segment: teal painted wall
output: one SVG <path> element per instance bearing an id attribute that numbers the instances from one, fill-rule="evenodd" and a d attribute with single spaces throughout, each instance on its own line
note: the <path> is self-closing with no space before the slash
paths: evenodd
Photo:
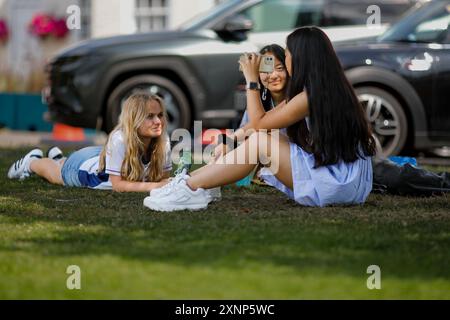
<path id="1" fill-rule="evenodd" d="M 47 111 L 47 105 L 42 103 L 40 94 L 7 94 L 0 93 L 0 127 L 6 127 L 12 130 L 39 131 L 52 131 L 53 124 L 45 121 L 43 118 L 43 114 Z"/>

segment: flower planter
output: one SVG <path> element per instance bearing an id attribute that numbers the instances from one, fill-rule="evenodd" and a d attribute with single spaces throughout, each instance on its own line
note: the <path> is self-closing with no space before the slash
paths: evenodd
<path id="1" fill-rule="evenodd" d="M 0 127 L 6 127 L 12 130 L 39 131 L 51 132 L 53 124 L 45 121 L 43 118 L 44 113 L 48 110 L 47 105 L 42 103 L 40 94 L 27 94 L 5 93 L 0 93 Z"/>

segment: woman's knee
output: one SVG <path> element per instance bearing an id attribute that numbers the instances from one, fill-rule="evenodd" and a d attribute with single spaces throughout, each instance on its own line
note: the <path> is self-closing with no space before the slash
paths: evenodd
<path id="1" fill-rule="evenodd" d="M 53 167 L 47 169 L 44 176 L 49 182 L 53 184 L 57 184 L 62 185 L 63 183 L 61 172 L 58 168 Z"/>
<path id="2" fill-rule="evenodd" d="M 253 132 L 249 137 L 249 142 L 256 146 L 260 147 L 259 146 L 267 144 L 267 142 L 269 139 L 269 135 L 267 131 L 265 130 L 260 130 Z"/>
<path id="3" fill-rule="evenodd" d="M 260 129 L 256 130 L 254 129 L 250 129 L 246 131 L 246 134 L 247 138 L 251 139 L 255 139 L 260 136 L 264 136 L 269 134 L 270 132 L 269 130 L 265 129 Z"/>
<path id="4" fill-rule="evenodd" d="M 64 184 L 62 179 L 61 177 L 53 176 L 49 179 L 50 184 L 51 183 L 52 184 L 58 185 L 62 185 Z"/>
<path id="5" fill-rule="evenodd" d="M 259 162 L 264 165 L 270 164 L 271 147 L 273 143 L 270 141 L 274 138 L 265 130 L 259 130 L 251 134 L 248 140 L 249 150 L 252 150 L 251 154 L 257 157 Z"/>
<path id="6" fill-rule="evenodd" d="M 61 171 L 61 167 L 58 163 L 53 160 L 49 159 L 42 159 L 40 164 L 39 162 L 39 170 L 35 171 L 38 175 L 44 178 L 49 182 L 53 184 L 63 184 L 62 179 Z"/>

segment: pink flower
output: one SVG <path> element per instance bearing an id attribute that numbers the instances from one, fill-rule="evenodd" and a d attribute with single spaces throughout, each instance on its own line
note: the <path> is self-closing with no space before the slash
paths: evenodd
<path id="1" fill-rule="evenodd" d="M 31 22 L 29 26 L 29 29 L 31 33 L 39 37 L 43 38 L 47 36 L 52 32 L 54 23 L 53 22 L 53 18 L 50 16 L 43 14 L 38 14 L 33 17 Z"/>
<path id="2" fill-rule="evenodd" d="M 64 18 L 59 19 L 47 14 L 38 14 L 33 17 L 31 22 L 29 26 L 29 29 L 32 34 L 37 36 L 41 38 L 44 38 L 49 36 L 53 36 L 57 38 L 61 38 L 65 37 L 69 30 L 68 29 Z"/>
<path id="3" fill-rule="evenodd" d="M 0 42 L 6 42 L 8 38 L 9 34 L 9 32 L 7 24 L 5 20 L 0 20 Z"/>
<path id="4" fill-rule="evenodd" d="M 66 22 L 64 18 L 60 18 L 62 19 L 55 19 L 54 22 L 53 35 L 58 38 L 64 38 L 69 31 L 67 27 Z"/>

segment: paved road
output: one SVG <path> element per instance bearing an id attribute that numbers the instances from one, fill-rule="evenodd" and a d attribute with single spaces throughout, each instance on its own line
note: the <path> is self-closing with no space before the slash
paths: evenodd
<path id="1" fill-rule="evenodd" d="M 102 133 L 91 135 L 86 135 L 86 140 L 73 142 L 71 141 L 66 141 L 56 140 L 52 138 L 52 132 L 42 132 L 20 131 L 14 131 L 6 129 L 0 129 L 0 148 L 11 148 L 24 147 L 35 146 L 45 144 L 43 145 L 75 146 L 98 145 L 102 145 L 106 140 L 106 134 Z"/>

